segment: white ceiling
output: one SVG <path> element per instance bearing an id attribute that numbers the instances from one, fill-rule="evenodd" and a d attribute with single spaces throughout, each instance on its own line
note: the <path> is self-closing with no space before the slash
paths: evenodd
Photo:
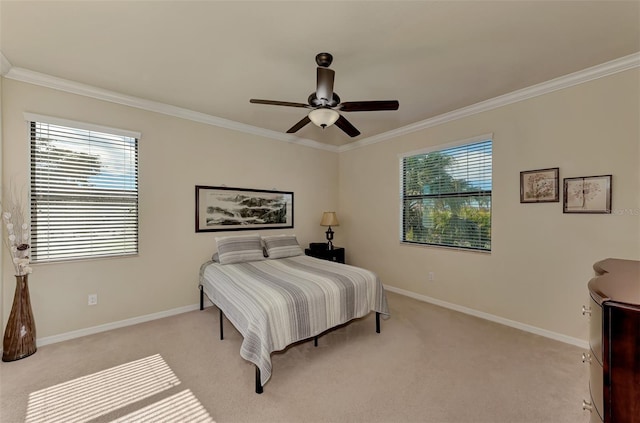
<path id="1" fill-rule="evenodd" d="M 315 88 L 315 54 L 326 51 L 334 55 L 335 89 L 343 101 L 399 99 L 399 111 L 355 112 L 344 114 L 363 134 L 352 139 L 334 126 L 323 130 L 310 124 L 295 134 L 302 138 L 337 146 L 370 137 L 640 51 L 640 1 L 252 1 L 64 1 L 1 1 L 0 6 L 0 51 L 14 68 L 25 69 L 282 133 L 305 116 L 306 109 L 249 104 L 250 97 L 304 103 Z"/>

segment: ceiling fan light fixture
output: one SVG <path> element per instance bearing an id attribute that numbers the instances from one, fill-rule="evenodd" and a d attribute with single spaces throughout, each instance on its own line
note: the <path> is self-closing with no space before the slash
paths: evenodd
<path id="1" fill-rule="evenodd" d="M 308 115 L 309 119 L 317 126 L 323 128 L 323 129 L 332 125 L 337 121 L 340 116 L 338 112 L 332 109 L 328 108 L 318 108 L 311 111 Z"/>

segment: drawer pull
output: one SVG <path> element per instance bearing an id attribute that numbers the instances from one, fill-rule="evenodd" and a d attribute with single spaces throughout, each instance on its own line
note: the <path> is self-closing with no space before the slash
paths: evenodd
<path id="1" fill-rule="evenodd" d="M 583 399 L 582 405 L 582 409 L 587 411 L 592 412 L 593 408 L 592 403 L 588 401 L 584 400 Z"/>
<path id="2" fill-rule="evenodd" d="M 591 354 L 589 353 L 582 353 L 582 362 L 585 363 L 591 363 Z"/>
<path id="3" fill-rule="evenodd" d="M 582 308 L 582 314 L 585 315 L 591 315 L 591 307 L 583 305 Z"/>

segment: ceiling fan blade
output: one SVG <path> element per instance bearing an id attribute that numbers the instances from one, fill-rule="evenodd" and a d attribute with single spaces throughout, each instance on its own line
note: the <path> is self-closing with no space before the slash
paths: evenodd
<path id="1" fill-rule="evenodd" d="M 316 95 L 317 99 L 323 101 L 323 106 L 331 102 L 333 98 L 333 88 L 335 73 L 333 70 L 325 67 L 317 67 L 317 84 Z"/>
<path id="2" fill-rule="evenodd" d="M 351 137 L 355 137 L 359 135 L 360 135 L 360 131 L 359 131 L 345 118 L 341 115 L 335 123 L 335 125 L 339 127 L 341 129 Z"/>
<path id="3" fill-rule="evenodd" d="M 282 106 L 292 107 L 307 108 L 311 108 L 308 104 L 300 103 L 289 102 L 277 101 L 268 100 L 254 99 L 250 99 L 250 103 L 259 104 L 273 105 Z"/>
<path id="4" fill-rule="evenodd" d="M 310 118 L 307 115 L 287 131 L 287 133 L 294 133 L 296 132 L 306 125 L 311 122 Z"/>
<path id="5" fill-rule="evenodd" d="M 347 102 L 341 103 L 339 110 L 344 112 L 365 111 L 395 110 L 398 110 L 399 106 L 399 102 L 396 100 L 387 100 L 383 101 L 369 101 Z"/>

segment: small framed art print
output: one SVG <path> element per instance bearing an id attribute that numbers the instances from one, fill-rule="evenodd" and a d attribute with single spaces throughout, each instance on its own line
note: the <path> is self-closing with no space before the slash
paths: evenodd
<path id="1" fill-rule="evenodd" d="M 596 213 L 611 214 L 611 193 L 612 175 L 595 176 L 570 178 L 564 178 L 564 202 L 563 213 Z"/>
<path id="2" fill-rule="evenodd" d="M 520 203 L 559 202 L 559 168 L 550 168 L 520 172 Z"/>

